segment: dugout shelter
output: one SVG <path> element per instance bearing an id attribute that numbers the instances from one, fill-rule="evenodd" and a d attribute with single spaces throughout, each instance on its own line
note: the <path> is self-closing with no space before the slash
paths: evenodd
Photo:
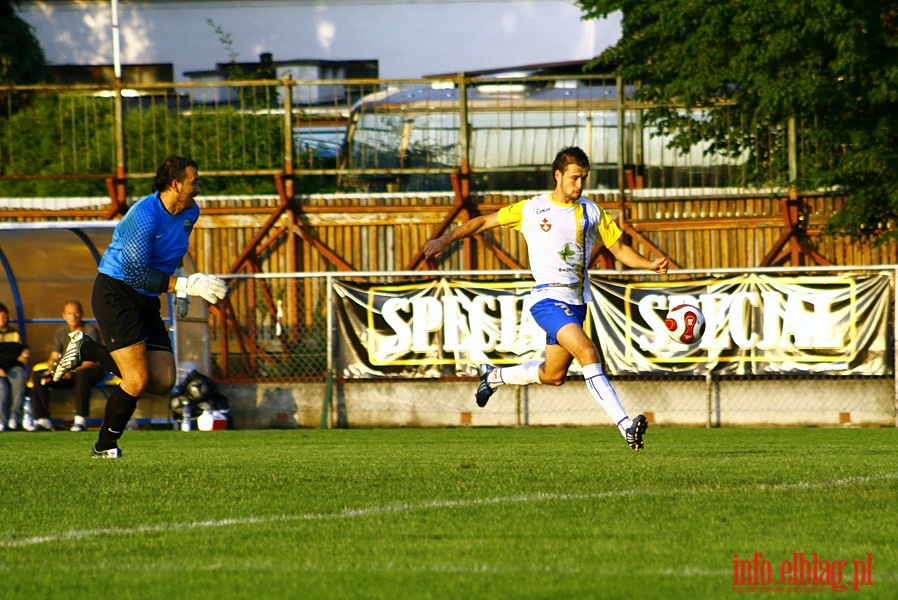
<path id="1" fill-rule="evenodd" d="M 72 299 L 82 302 L 85 321 L 95 321 L 91 306 L 91 293 L 100 258 L 111 240 L 116 221 L 91 221 L 0 222 L 0 300 L 9 310 L 10 324 L 18 330 L 32 352 L 32 364 L 45 360 L 51 350 L 53 333 L 64 321 L 61 316 L 63 303 Z M 182 374 L 194 369 L 209 373 L 211 368 L 209 354 L 209 332 L 205 302 L 192 301 L 186 319 L 174 319 L 173 300 L 169 295 L 162 295 L 162 314 L 172 332 L 180 382 Z M 194 271 L 192 256 L 185 257 L 185 272 Z"/>

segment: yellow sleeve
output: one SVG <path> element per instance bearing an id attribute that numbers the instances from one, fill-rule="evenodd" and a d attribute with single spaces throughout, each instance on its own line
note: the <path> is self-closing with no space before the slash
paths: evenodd
<path id="1" fill-rule="evenodd" d="M 601 216 L 599 224 L 599 232 L 602 242 L 606 248 L 608 248 L 619 240 L 622 235 L 622 232 L 613 218 L 600 207 Z"/>
<path id="2" fill-rule="evenodd" d="M 513 228 L 519 230 L 521 225 L 524 204 L 528 201 L 524 200 L 504 207 L 499 210 L 497 214 L 500 225 Z"/>

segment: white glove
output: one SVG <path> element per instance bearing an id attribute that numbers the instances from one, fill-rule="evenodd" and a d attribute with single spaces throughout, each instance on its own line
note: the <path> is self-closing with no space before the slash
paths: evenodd
<path id="1" fill-rule="evenodd" d="M 226 283 L 221 279 L 214 276 L 201 273 L 196 273 L 186 277 L 177 277 L 174 291 L 193 296 L 200 296 L 210 303 L 215 304 L 217 301 L 226 297 L 228 290 Z"/>

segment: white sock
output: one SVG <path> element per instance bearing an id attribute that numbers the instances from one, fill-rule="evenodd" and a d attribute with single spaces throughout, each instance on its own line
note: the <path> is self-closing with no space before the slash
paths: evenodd
<path id="1" fill-rule="evenodd" d="M 628 417 L 619 422 L 617 426 L 622 436 L 626 439 L 627 433 L 626 435 L 626 431 L 632 424 L 632 420 Z"/>
<path id="2" fill-rule="evenodd" d="M 86 424 L 86 419 L 82 416 L 76 415 L 74 418 L 74 423 L 82 425 Z"/>
<path id="3" fill-rule="evenodd" d="M 582 372 L 589 391 L 618 427 L 622 431 L 630 426 L 631 422 L 617 395 L 603 371 L 599 363 L 583 366 Z"/>
<path id="4" fill-rule="evenodd" d="M 543 361 L 530 361 L 516 366 L 495 369 L 487 378 L 492 388 L 502 384 L 517 385 L 527 385 L 540 383 L 539 374 L 539 368 Z"/>

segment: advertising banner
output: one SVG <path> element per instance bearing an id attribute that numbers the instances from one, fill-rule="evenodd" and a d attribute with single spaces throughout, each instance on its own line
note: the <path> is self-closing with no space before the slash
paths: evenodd
<path id="1" fill-rule="evenodd" d="M 784 374 L 889 375 L 893 371 L 890 344 L 891 285 L 887 274 L 867 273 L 801 276 L 751 274 L 670 282 L 639 282 L 592 278 L 594 298 L 584 326 L 602 352 L 605 371 L 614 374 Z M 335 281 L 337 323 L 340 331 L 338 373 L 346 378 L 391 377 L 443 377 L 475 375 L 477 364 L 510 365 L 542 357 L 546 338 L 529 313 L 531 281 L 517 279 L 482 281 L 443 278 L 423 281 L 383 284 Z M 698 345 L 687 346 L 671 341 L 663 320 L 669 307 L 685 303 L 699 307 L 706 319 L 706 329 Z"/>

